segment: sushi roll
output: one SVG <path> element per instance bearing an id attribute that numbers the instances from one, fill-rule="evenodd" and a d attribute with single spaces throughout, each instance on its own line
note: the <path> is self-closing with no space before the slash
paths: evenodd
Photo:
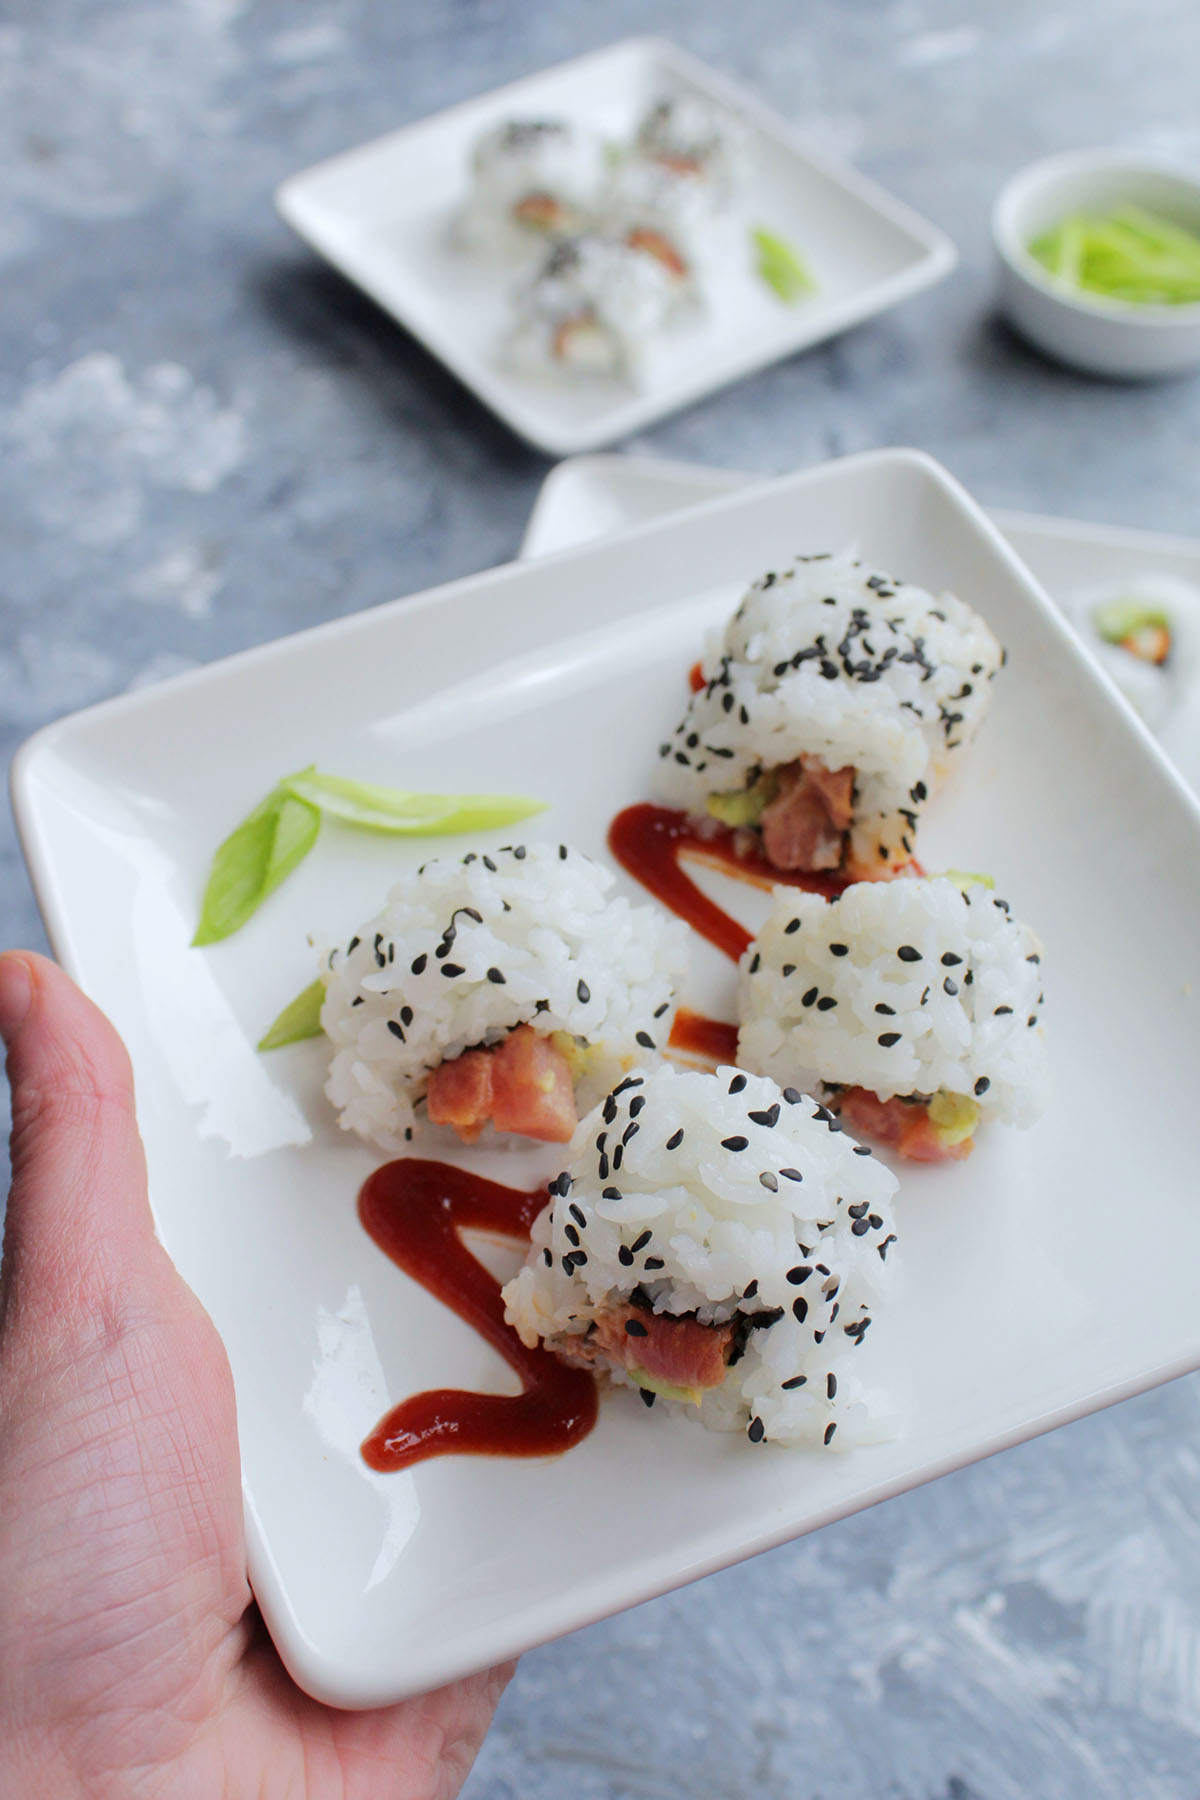
<path id="1" fill-rule="evenodd" d="M 1200 665 L 1200 593 L 1193 585 L 1170 575 L 1147 574 L 1131 580 L 1085 590 L 1068 601 L 1066 611 L 1093 656 L 1152 730 L 1161 725 L 1181 700 L 1195 692 Z"/>
<path id="2" fill-rule="evenodd" d="M 392 888 L 385 908 L 325 959 L 321 1022 L 334 1050 L 326 1092 L 345 1128 L 394 1153 L 412 1142 L 417 1127 L 438 1126 L 471 1143 L 487 1128 L 545 1141 L 566 1142 L 583 1110 L 635 1065 L 652 1062 L 668 1038 L 675 996 L 687 966 L 686 927 L 610 893 L 613 876 L 567 845 L 529 844 L 431 861 Z"/>
<path id="3" fill-rule="evenodd" d="M 932 595 L 844 554 L 803 557 L 755 582 L 702 664 L 703 680 L 672 736 L 660 745 L 660 791 L 668 801 L 699 817 L 756 833 L 768 862 L 781 871 L 834 872 L 856 880 L 886 877 L 913 860 L 920 812 L 933 789 L 977 731 L 987 709 L 991 681 L 1003 662 L 1003 651 L 982 619 L 953 594 Z"/>
<path id="4" fill-rule="evenodd" d="M 741 1431 L 753 1442 L 841 1445 L 881 1433 L 854 1368 L 895 1238 L 890 1208 L 896 1178 L 841 1130 L 828 1109 L 793 1089 L 727 1066 L 713 1074 L 664 1066 L 626 1078 L 577 1128 L 565 1169 L 549 1185 L 550 1201 L 534 1224 L 528 1261 L 504 1290 L 507 1318 L 528 1346 L 540 1342 L 566 1360 L 605 1373 L 614 1383 L 684 1411 L 710 1429 Z"/>
<path id="5" fill-rule="evenodd" d="M 670 275 L 675 304 L 699 302 L 701 270 L 714 233 L 712 194 L 691 176 L 662 163 L 636 157 L 621 162 L 613 172 L 606 196 L 604 214 L 606 229 L 634 249 L 657 260 Z"/>
<path id="6" fill-rule="evenodd" d="M 636 378 L 644 347 L 665 321 L 674 299 L 674 279 L 661 261 L 616 238 L 591 235 L 558 243 L 518 299 L 515 320 L 504 354 L 509 365 L 527 373 L 577 377 Z"/>
<path id="7" fill-rule="evenodd" d="M 779 1081 L 810 1082 L 850 1129 L 881 1141 L 912 1160 L 937 1161 L 966 1157 L 978 1124 L 993 1119 L 1024 1127 L 1036 1121 L 1045 1105 L 1047 1083 L 1040 942 L 983 879 L 943 877 L 852 885 L 833 902 L 793 889 L 776 889 L 771 917 L 740 963 L 738 1061 Z"/>
<path id="8" fill-rule="evenodd" d="M 510 119 L 491 127 L 475 144 L 471 162 L 471 191 L 458 220 L 457 237 L 468 248 L 493 253 L 581 232 L 592 222 L 608 169 L 604 142 L 596 133 L 559 119 Z"/>
<path id="9" fill-rule="evenodd" d="M 720 204 L 732 199 L 746 179 L 748 152 L 747 132 L 743 121 L 732 112 L 698 95 L 679 94 L 660 98 L 643 117 L 635 133 L 634 148 L 637 155 L 662 164 L 703 184 Z"/>

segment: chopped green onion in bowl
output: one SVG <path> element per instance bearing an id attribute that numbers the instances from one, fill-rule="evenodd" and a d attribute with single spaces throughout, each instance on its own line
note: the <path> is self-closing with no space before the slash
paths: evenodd
<path id="1" fill-rule="evenodd" d="M 1074 213 L 1028 244 L 1029 253 L 1057 281 L 1082 293 L 1129 305 L 1185 305 L 1200 302 L 1200 236 L 1162 216 L 1131 204 L 1103 214 Z"/>

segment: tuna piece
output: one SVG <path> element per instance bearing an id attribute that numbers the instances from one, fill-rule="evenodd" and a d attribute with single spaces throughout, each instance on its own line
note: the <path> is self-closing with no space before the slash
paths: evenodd
<path id="1" fill-rule="evenodd" d="M 838 869 L 844 861 L 845 837 L 853 816 L 854 768 L 849 766 L 832 772 L 816 757 L 804 756 L 773 771 L 778 788 L 764 809 L 760 820 L 764 851 L 775 868 L 814 871 Z"/>
<path id="2" fill-rule="evenodd" d="M 952 1143 L 933 1124 L 926 1106 L 894 1097 L 885 1101 L 869 1090 L 852 1086 L 837 1097 L 839 1116 L 852 1133 L 864 1135 L 895 1149 L 899 1155 L 909 1160 L 932 1163 L 965 1159 L 970 1153 L 973 1141 L 970 1135 Z"/>
<path id="3" fill-rule="evenodd" d="M 438 1067 L 429 1078 L 426 1109 L 431 1123 L 451 1125 L 464 1142 L 474 1142 L 489 1119 L 499 1131 L 519 1133 L 546 1142 L 568 1142 L 577 1121 L 570 1067 L 563 1053 L 547 1038 L 538 1035 L 529 1025 L 519 1025 L 495 1046 L 470 1050 Z"/>
<path id="4" fill-rule="evenodd" d="M 682 1389 L 702 1390 L 720 1386 L 725 1377 L 727 1357 L 735 1334 L 733 1324 L 705 1325 L 692 1318 L 659 1314 L 629 1304 L 601 1313 L 588 1343 L 606 1362 L 646 1375 L 654 1381 Z"/>

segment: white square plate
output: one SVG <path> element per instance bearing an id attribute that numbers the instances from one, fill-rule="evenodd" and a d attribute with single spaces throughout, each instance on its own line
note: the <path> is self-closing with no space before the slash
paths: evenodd
<path id="1" fill-rule="evenodd" d="M 272 1633 L 300 1685 L 330 1702 L 366 1707 L 439 1684 L 1200 1364 L 1200 1207 L 1196 1202 L 1200 963 L 1194 917 L 1200 813 L 1151 741 L 1097 679 L 1057 615 L 982 514 L 939 467 L 915 452 L 882 451 L 793 475 L 577 551 L 495 570 L 265 647 L 47 727 L 18 756 L 14 793 L 23 842 L 55 951 L 117 1023 L 133 1055 L 158 1222 L 168 1248 L 223 1332 L 238 1388 L 252 1580 Z M 931 809 L 921 842 L 926 865 L 991 869 L 1047 942 L 1047 1024 L 1057 1093 L 1052 1113 L 1031 1133 L 991 1130 L 965 1166 L 906 1173 L 899 1212 L 903 1260 L 895 1294 L 860 1353 L 907 1414 L 903 1436 L 844 1454 L 759 1448 L 647 1412 L 631 1393 L 605 1397 L 593 1436 L 558 1460 L 442 1458 L 390 1477 L 368 1471 L 357 1447 L 390 1403 L 429 1384 L 512 1390 L 510 1374 L 474 1334 L 391 1265 L 358 1225 L 354 1199 L 374 1157 L 338 1132 L 321 1096 L 324 1046 L 312 1042 L 263 1058 L 252 1048 L 266 1023 L 313 975 L 306 935 L 344 940 L 400 870 L 431 851 L 326 827 L 314 854 L 239 935 L 207 951 L 187 947 L 212 848 L 284 771 L 305 765 L 415 788 L 527 790 L 552 802 L 529 830 L 602 856 L 611 814 L 650 791 L 660 730 L 679 710 L 701 638 L 752 575 L 796 552 L 855 540 L 866 556 L 928 586 L 966 593 L 1009 646 L 1010 662 L 971 762 Z M 519 1185 L 556 1169 L 558 1151 L 463 1153 L 463 1161 Z M 732 1006 L 732 968 L 698 942 L 692 996 L 706 1010 Z"/>
<path id="2" fill-rule="evenodd" d="M 620 530 L 693 506 L 762 478 L 737 471 L 634 455 L 595 455 L 574 457 L 555 466 L 543 481 L 522 541 L 521 556 L 537 556 L 595 541 Z M 1087 591 L 1137 582 L 1148 575 L 1177 577 L 1200 590 L 1200 539 L 1001 509 L 988 509 L 988 516 L 1052 599 L 1061 605 Z M 1154 732 L 1165 751 L 1192 788 L 1200 794 L 1200 695 L 1192 692 L 1175 705 Z"/>
<path id="3" fill-rule="evenodd" d="M 275 197 L 281 214 L 309 243 L 397 319 L 521 436 L 554 456 L 596 448 L 655 421 L 751 371 L 833 335 L 939 280 L 955 265 L 955 251 L 946 236 L 866 178 L 814 148 L 762 102 L 666 41 L 630 39 L 472 100 L 322 163 L 283 182 Z M 641 113 L 664 92 L 699 92 L 741 113 L 750 127 L 755 169 L 746 223 L 766 226 L 800 248 L 820 290 L 801 305 L 786 306 L 744 266 L 726 268 L 713 279 L 707 318 L 663 337 L 652 349 L 641 392 L 614 382 L 553 382 L 508 371 L 498 360 L 514 274 L 467 256 L 450 242 L 451 222 L 466 192 L 470 148 L 484 129 L 506 117 L 558 116 L 591 126 L 613 140 L 628 139 Z"/>

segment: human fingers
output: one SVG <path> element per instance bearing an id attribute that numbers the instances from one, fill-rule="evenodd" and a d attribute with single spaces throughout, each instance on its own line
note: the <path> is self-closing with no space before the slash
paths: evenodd
<path id="1" fill-rule="evenodd" d="M 36 1318 L 64 1330 L 93 1313 L 96 1300 L 120 1290 L 153 1237 L 143 1154 L 134 1112 L 132 1077 L 126 1050 L 109 1022 L 51 961 L 24 950 L 0 955 L 0 1033 L 7 1046 L 12 1099 L 12 1174 L 0 1285 L 0 1325 L 6 1333 Z"/>

